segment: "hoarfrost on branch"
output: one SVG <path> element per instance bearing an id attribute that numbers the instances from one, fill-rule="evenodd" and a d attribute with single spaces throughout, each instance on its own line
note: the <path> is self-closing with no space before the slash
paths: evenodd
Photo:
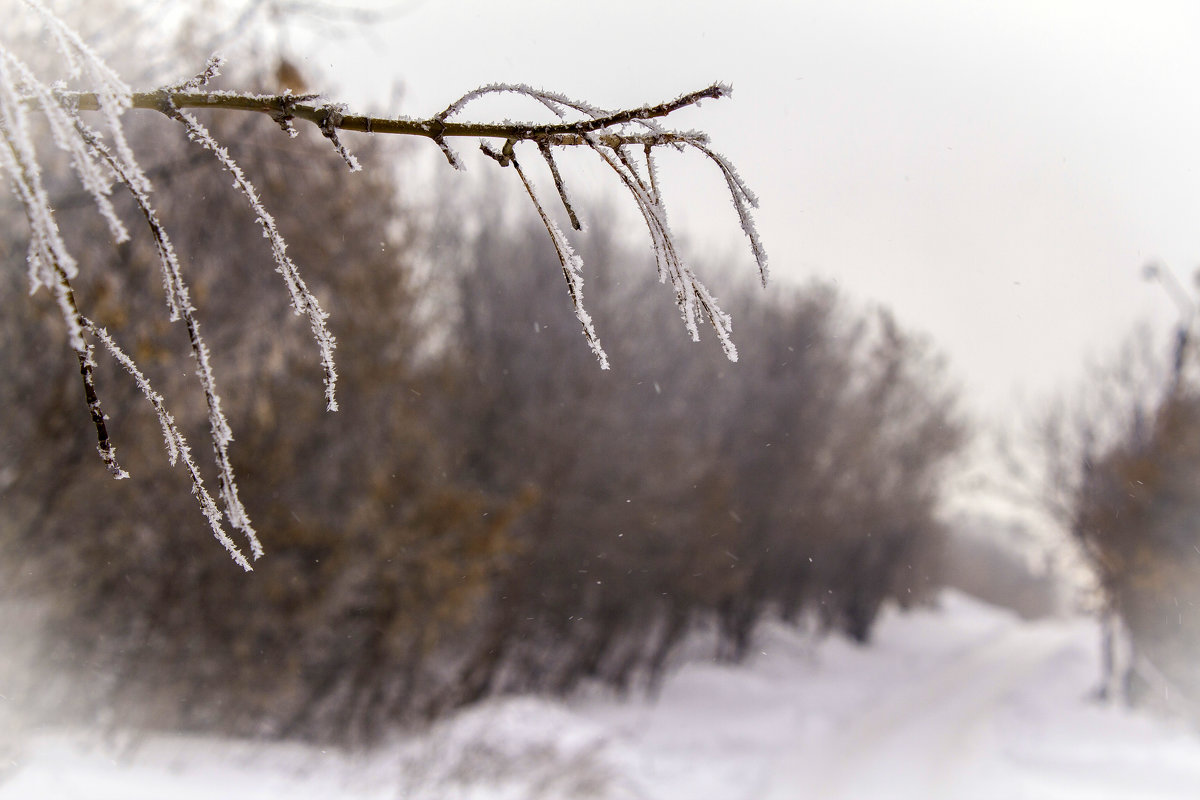
<path id="1" fill-rule="evenodd" d="M 481 149 L 502 167 L 513 168 L 539 216 L 560 261 L 569 296 L 586 340 L 604 370 L 610 364 L 583 301 L 583 262 L 535 192 L 531 178 L 516 156 L 516 146 L 529 143 L 545 163 L 573 230 L 584 229 L 554 156 L 554 148 L 585 147 L 595 153 L 629 191 L 648 229 L 661 281 L 672 286 L 688 335 L 698 340 L 700 320 L 710 322 L 729 360 L 737 361 L 730 318 L 682 259 L 668 223 L 654 156 L 660 147 L 698 151 L 720 170 L 765 286 L 768 261 L 751 215 L 758 202 L 727 159 L 712 149 L 704 132 L 668 130 L 657 121 L 684 107 L 729 96 L 730 87 L 718 83 L 667 102 L 614 111 L 524 84 L 491 84 L 469 91 L 430 119 L 384 118 L 355 114 L 316 95 L 260 94 L 213 89 L 209 83 L 220 74 L 221 60 L 214 55 L 197 76 L 148 92 L 133 92 L 75 32 L 39 0 L 21 0 L 53 42 L 64 73 L 44 79 L 0 39 L 0 167 L 26 216 L 29 233 L 28 264 L 31 293 L 45 287 L 55 296 L 71 348 L 78 359 L 87 407 L 95 428 L 100 457 L 116 478 L 128 477 L 117 460 L 95 384 L 93 353 L 97 342 L 134 380 L 157 414 L 170 463 L 182 462 L 212 533 L 246 571 L 264 551 L 240 499 L 228 449 L 234 437 L 221 408 L 221 400 L 179 258 L 151 200 L 153 187 L 136 160 L 122 128 L 122 114 L 131 109 L 155 110 L 184 126 L 187 137 L 212 154 L 229 174 L 263 232 L 296 313 L 308 319 L 323 368 L 328 410 L 336 410 L 335 341 L 326 324 L 328 316 L 287 252 L 287 244 L 248 176 L 188 108 L 259 112 L 268 115 L 290 136 L 296 136 L 295 120 L 313 122 L 353 172 L 362 167 L 338 136 L 343 131 L 423 136 L 433 141 L 455 169 L 464 165 L 448 141 L 464 137 L 478 138 Z M 154 241 L 158 253 L 170 321 L 182 322 L 188 334 L 196 375 L 207 404 L 211 444 L 218 477 L 220 508 L 209 492 L 187 442 L 161 396 L 111 335 L 82 314 L 71 284 L 80 266 L 65 244 L 43 179 L 35 132 L 42 124 L 99 210 L 116 244 L 128 240 L 131 234 L 110 200 L 115 186 L 128 193 Z M 455 121 L 475 100 L 496 94 L 510 94 L 534 101 L 554 114 L 554 123 Z M 250 551 L 249 559 L 225 530 L 226 523 L 242 534 Z M 100 127 L 89 125 L 81 112 L 99 112 Z"/>

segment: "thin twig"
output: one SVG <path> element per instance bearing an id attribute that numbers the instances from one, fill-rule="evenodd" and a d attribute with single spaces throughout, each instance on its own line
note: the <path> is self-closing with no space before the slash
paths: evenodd
<path id="1" fill-rule="evenodd" d="M 540 151 L 550 170 L 558 193 L 571 222 L 573 229 L 581 232 L 582 226 L 570 200 L 563 180 L 552 152 L 550 145 L 541 139 L 538 143 Z"/>
<path id="2" fill-rule="evenodd" d="M 609 370 L 609 361 L 596 333 L 593 321 L 583 303 L 583 293 L 582 260 L 574 251 L 566 237 L 550 218 L 537 196 L 530 182 L 515 157 L 513 140 L 509 140 L 500 153 L 485 145 L 481 145 L 482 151 L 502 166 L 512 166 L 517 173 L 550 238 L 560 262 L 574 310 L 590 348 L 596 356 L 602 369 Z"/>

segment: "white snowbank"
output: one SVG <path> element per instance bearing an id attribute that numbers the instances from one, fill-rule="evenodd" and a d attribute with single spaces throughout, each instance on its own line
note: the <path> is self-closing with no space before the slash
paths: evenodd
<path id="1" fill-rule="evenodd" d="M 43 732 L 22 743 L 0 775 L 0 800 L 190 798 L 373 798 L 495 800 L 578 798 L 678 800 L 796 798 L 873 800 L 951 798 L 1192 798 L 1200 796 L 1200 738 L 1180 726 L 1095 703 L 1087 698 L 1098 678 L 1095 625 L 1085 620 L 1028 623 L 950 592 L 938 611 L 884 615 L 873 645 L 864 649 L 837 638 L 818 642 L 782 625 L 764 627 L 754 659 L 744 666 L 691 662 L 668 680 L 657 699 L 620 702 L 599 691 L 564 702 L 526 696 L 487 702 L 360 755 L 300 746 L 165 736 L 120 744 L 102 743 L 82 733 Z"/>

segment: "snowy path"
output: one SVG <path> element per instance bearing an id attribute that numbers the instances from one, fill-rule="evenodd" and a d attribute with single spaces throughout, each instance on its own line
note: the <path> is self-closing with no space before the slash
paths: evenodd
<path id="1" fill-rule="evenodd" d="M 768 788 L 758 795 L 766 800 L 794 800 L 802 790 L 803 795 L 833 800 L 837 798 L 938 797 L 980 797 L 985 788 L 980 780 L 984 771 L 997 769 L 993 723 L 1003 715 L 1005 699 L 1021 689 L 1051 657 L 1068 649 L 1072 643 L 1057 629 L 1015 629 L 991 636 L 913 683 L 892 685 L 893 694 L 878 706 L 869 707 L 814 747 L 802 742 L 796 752 L 780 758 L 768 779 Z"/>
<path id="2" fill-rule="evenodd" d="M 836 638 L 817 643 L 783 626 L 766 626 L 755 658 L 741 667 L 696 660 L 671 677 L 656 700 L 618 702 L 601 691 L 566 702 L 530 697 L 500 699 L 466 710 L 423 731 L 406 734 L 369 753 L 350 754 L 304 747 L 163 736 L 113 747 L 78 733 L 48 732 L 26 738 L 0 778 L 0 800 L 79 800 L 235 797 L 288 800 L 331 798 L 394 800 L 846 800 L 1125 800 L 1192 800 L 1200 795 L 1200 737 L 1178 726 L 1093 703 L 1085 697 L 1097 678 L 1095 627 L 1086 621 L 1027 623 L 954 594 L 946 595 L 942 610 L 884 615 L 872 647 L 858 647 Z"/>
<path id="3" fill-rule="evenodd" d="M 611 727 L 640 757 L 625 771 L 639 776 L 647 797 L 675 800 L 909 800 L 1022 800 L 1107 800 L 1200 798 L 1200 738 L 1176 726 L 1092 702 L 1087 695 L 1098 679 L 1096 628 L 1085 620 L 1028 623 L 951 593 L 939 611 L 885 617 L 873 646 L 862 649 L 835 638 L 809 653 L 795 633 L 778 627 L 766 631 L 761 654 L 741 673 L 716 665 L 692 664 L 675 677 L 656 705 L 639 710 L 580 709 Z"/>

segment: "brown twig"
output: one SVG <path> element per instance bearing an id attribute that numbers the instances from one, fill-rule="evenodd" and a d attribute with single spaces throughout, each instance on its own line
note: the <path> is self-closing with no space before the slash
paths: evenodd
<path id="1" fill-rule="evenodd" d="M 342 112 L 336 121 L 330 122 L 332 104 L 311 101 L 297 102 L 297 96 L 235 93 L 220 91 L 171 91 L 135 92 L 129 97 L 133 108 L 159 111 L 170 115 L 171 109 L 204 108 L 259 112 L 276 119 L 283 115 L 293 119 L 304 119 L 323 129 L 330 128 L 347 131 L 422 136 L 435 140 L 456 137 L 472 137 L 543 141 L 552 146 L 586 146 L 585 134 L 600 132 L 618 125 L 662 117 L 705 99 L 715 99 L 728 95 L 727 87 L 715 84 L 704 89 L 686 94 L 672 101 L 614 112 L 606 115 L 572 122 L 550 123 L 488 123 L 450 122 L 438 117 L 421 120 L 402 117 L 388 118 Z M 703 141 L 706 137 L 697 132 L 651 132 L 638 134 L 600 133 L 602 144 L 665 144 L 686 141 Z M 63 99 L 73 103 L 77 109 L 86 111 L 99 110 L 99 101 L 95 92 L 62 93 Z"/>

